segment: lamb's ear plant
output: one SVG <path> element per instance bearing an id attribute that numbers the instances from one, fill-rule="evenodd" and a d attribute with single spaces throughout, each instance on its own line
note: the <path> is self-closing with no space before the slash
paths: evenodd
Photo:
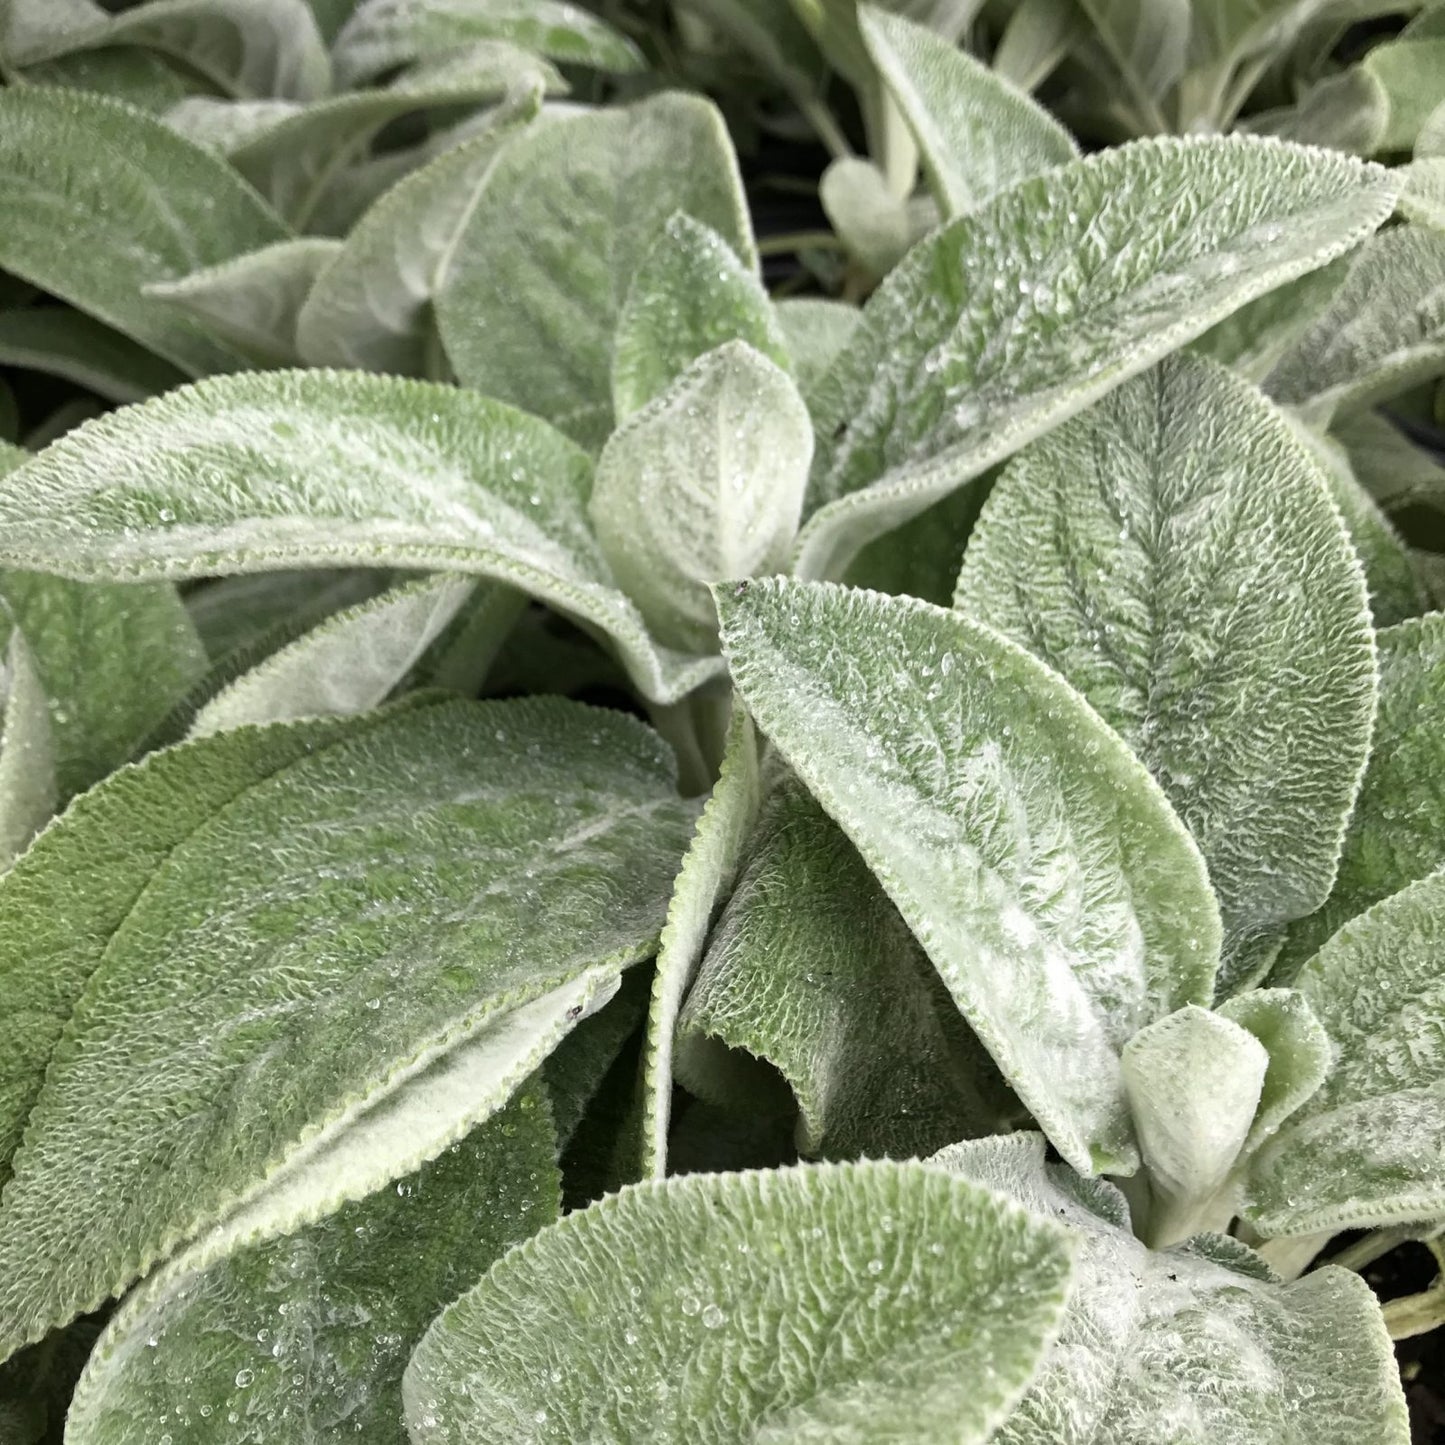
<path id="1" fill-rule="evenodd" d="M 645 72 L 664 8 L 557 4 L 156 0 L 118 10 L 14 0 L 0 11 L 1 358 L 72 388 L 47 416 L 20 375 L 0 502 L 0 1441 L 241 1445 L 248 1441 L 888 1440 L 1017 1445 L 1406 1445 L 1409 1424 L 1390 1341 L 1441 1322 L 1440 1286 L 1380 1308 L 1353 1265 L 1445 1225 L 1442 751 L 1445 639 L 1428 518 L 1445 507 L 1445 469 L 1389 419 L 1420 420 L 1445 369 L 1445 248 L 1432 220 L 1423 23 L 1260 127 L 1291 136 L 1350 96 L 1385 97 L 1369 154 L 1419 152 L 1407 169 L 1261 135 L 1160 137 L 1091 152 L 1012 80 L 1058 73 L 1060 111 L 1129 134 L 1155 109 L 1219 121 L 1326 43 L 1297 24 L 1156 8 L 1019 6 L 1010 20 L 959 5 L 691 0 L 679 9 L 762 56 L 792 101 L 828 132 L 824 59 L 856 87 L 874 155 L 832 172 L 824 194 L 874 240 L 867 304 L 768 295 L 738 158 L 720 109 Z"/>

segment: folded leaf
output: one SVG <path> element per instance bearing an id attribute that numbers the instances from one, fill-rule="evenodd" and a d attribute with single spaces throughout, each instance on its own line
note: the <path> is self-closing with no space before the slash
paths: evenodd
<path id="1" fill-rule="evenodd" d="M 0 1351 L 6 1353 L 117 1292 L 191 1240 L 194 1268 L 310 1223 L 418 1168 L 495 1110 L 627 965 L 652 951 L 693 811 L 677 798 L 671 760 L 656 739 L 627 718 L 549 699 L 397 710 L 249 787 L 171 851 L 107 935 L 104 959 L 83 990 L 30 1112 L 0 1213 Z M 0 937 L 17 925 L 12 874 L 0 883 Z"/>
<path id="2" fill-rule="evenodd" d="M 448 150 L 386 191 L 352 228 L 335 260 L 321 273 L 298 318 L 297 335 L 300 354 L 311 365 L 348 367 L 420 376 L 435 366 L 439 346 L 431 304 L 447 273 L 456 241 L 507 142 L 534 116 L 542 98 L 540 87 L 529 87 L 511 97 L 483 132 Z"/>
<path id="3" fill-rule="evenodd" d="M 723 637 L 737 687 L 757 722 L 826 810 L 840 823 L 928 953 L 968 1021 L 1061 1153 L 1083 1171 L 1131 1171 L 1136 1158 L 1117 1056 L 1140 1026 L 1211 995 L 1220 937 L 1218 913 L 1199 853 L 1157 786 L 1123 743 L 1059 676 L 988 627 L 922 603 L 824 585 L 765 580 L 716 590 Z"/>
<path id="4" fill-rule="evenodd" d="M 1302 143 L 1320 145 L 1364 156 L 1372 155 L 1382 148 L 1390 116 L 1389 98 L 1381 85 L 1368 68 L 1357 66 L 1311 85 L 1293 105 L 1251 115 L 1246 128 L 1258 134 L 1267 134 Z"/>
<path id="5" fill-rule="evenodd" d="M 1008 1094 L 922 950 L 851 844 L 793 776 L 775 777 L 758 823 L 747 841 L 743 871 L 714 930 L 679 1023 L 684 1065 L 689 1048 L 709 1038 L 773 1064 L 792 1088 L 800 1111 L 799 1149 L 808 1155 L 910 1157 L 995 1126 L 1008 1106 Z M 684 1066 L 683 1081 L 701 1095 L 705 1088 Z"/>
<path id="6" fill-rule="evenodd" d="M 180 61 L 223 94 L 311 99 L 325 92 L 330 83 L 330 67 L 321 36 L 305 0 L 151 0 L 115 16 L 101 15 L 92 23 L 67 29 L 64 33 L 11 54 L 14 61 L 25 64 L 81 50 L 130 45 L 151 49 Z"/>
<path id="7" fill-rule="evenodd" d="M 871 5 L 860 6 L 859 26 L 882 78 L 911 128 L 932 190 L 946 219 L 972 210 L 1013 185 L 1076 157 L 1078 149 L 1068 133 L 1029 97 L 970 56 L 919 25 Z"/>
<path id="8" fill-rule="evenodd" d="M 1402 226 L 1375 236 L 1362 248 L 1330 305 L 1280 360 L 1263 384 L 1278 401 L 1327 417 L 1339 410 L 1358 408 L 1410 389 L 1413 384 L 1445 373 L 1445 234 L 1426 227 Z"/>
<path id="9" fill-rule="evenodd" d="M 963 1445 L 986 1440 L 1035 1372 L 1062 1309 L 1071 1265 L 1060 1231 L 990 1194 L 921 1165 L 878 1162 L 726 1175 L 698 1175 L 635 1187 L 562 1220 L 507 1256 L 432 1326 L 413 1355 L 404 1383 L 408 1428 L 416 1444 L 485 1440 L 675 1439 L 882 1442 L 944 1439 Z"/>
<path id="10" fill-rule="evenodd" d="M 0 673 L 0 870 L 5 870 L 51 816 L 57 796 L 49 704 L 21 630 L 11 628 Z"/>
<path id="11" fill-rule="evenodd" d="M 160 122 L 103 97 L 38 86 L 10 86 L 0 92 L 0 171 L 7 179 L 0 197 L 0 265 L 117 329 L 194 375 L 246 365 L 243 355 L 220 344 L 188 317 L 143 297 L 142 288 L 151 282 L 172 280 L 285 238 L 283 223 L 221 159 L 185 141 Z"/>
<path id="12" fill-rule="evenodd" d="M 675 883 L 661 939 L 648 1011 L 643 1083 L 642 1174 L 660 1178 L 666 1173 L 668 1136 L 674 1078 L 674 1048 L 679 1012 L 694 977 L 715 916 L 733 882 L 760 800 L 758 745 L 751 722 L 742 708 L 734 708 L 719 777 L 699 819 L 694 836 Z"/>
<path id="13" fill-rule="evenodd" d="M 300 360 L 296 340 L 297 316 L 322 269 L 331 261 L 342 243 L 329 239 L 310 237 L 275 244 L 169 282 L 153 283 L 145 288 L 146 295 L 190 313 L 207 330 L 263 367 L 294 365 Z"/>
<path id="14" fill-rule="evenodd" d="M 1319 470 L 1284 420 L 1253 388 L 1203 359 L 1184 352 L 1137 378 L 1017 456 L 994 487 L 966 551 L 954 604 L 1036 654 L 1072 683 L 1147 765 L 1201 847 L 1231 946 L 1315 910 L 1329 894 L 1347 822 L 1368 754 L 1375 706 L 1374 645 L 1364 578 Z M 1239 982 L 1227 966 L 1220 986 L 1230 992 Z"/>
<path id="15" fill-rule="evenodd" d="M 239 726 L 288 721 L 304 717 L 353 715 L 377 706 L 392 692 L 472 596 L 478 584 L 469 577 L 441 574 L 398 584 L 379 596 L 337 613 L 235 679 L 200 708 L 189 734 L 198 737 Z"/>
<path id="16" fill-rule="evenodd" d="M 716 618 L 708 583 L 784 570 L 800 516 L 814 442 L 807 409 L 784 371 L 742 341 L 733 341 L 697 359 L 663 392 L 615 432 L 601 453 L 589 508 L 599 543 L 619 583 L 637 605 L 652 634 L 666 646 L 702 654 L 716 647 Z"/>
<path id="17" fill-rule="evenodd" d="M 613 638 L 644 694 L 657 701 L 672 701 L 720 670 L 716 659 L 679 655 L 652 642 L 634 605 L 617 589 L 586 516 L 591 469 L 583 453 L 544 422 L 486 398 L 450 387 L 384 377 L 316 371 L 254 374 L 211 380 L 104 418 L 80 436 L 64 440 L 13 475 L 0 502 L 0 561 L 81 578 L 164 578 L 358 564 L 452 571 L 509 583 L 570 613 Z"/>
<path id="18" fill-rule="evenodd" d="M 173 366 L 85 313 L 68 307 L 46 306 L 0 312 L 0 365 L 38 371 L 68 380 L 111 401 L 128 404 L 184 384 L 185 376 Z"/>
<path id="19" fill-rule="evenodd" d="M 671 216 L 679 210 L 717 231 L 748 268 L 756 264 L 750 225 L 735 158 L 722 117 L 709 103 L 695 96 L 667 93 L 633 105 L 543 120 L 510 145 L 498 161 L 480 200 L 455 243 L 452 261 L 435 303 L 445 349 L 461 384 L 543 415 L 583 441 L 599 445 L 611 429 L 611 356 L 616 325 L 633 279 Z M 555 209 L 560 194 L 569 197 L 565 211 Z"/>
<path id="20" fill-rule="evenodd" d="M 240 1445 L 268 1433 L 278 1438 L 349 1439 L 394 1445 L 401 1439 L 401 1378 L 408 1357 L 433 1317 L 502 1253 L 557 1218 L 559 1198 L 554 1135 L 543 1090 L 532 1084 L 497 1115 L 415 1174 L 294 1234 L 243 1250 L 197 1274 L 186 1270 L 184 1254 L 133 1293 L 98 1341 L 66 1420 L 72 1445 L 114 1445 L 133 1440 L 142 1421 L 155 1422 L 179 1445 Z"/>
<path id="21" fill-rule="evenodd" d="M 620 422 L 662 393 L 698 358 L 730 341 L 742 341 L 786 371 L 791 366 L 788 351 L 773 305 L 754 272 L 744 267 L 725 240 L 709 227 L 680 212 L 668 219 L 657 241 L 634 276 L 616 328 L 611 375 L 614 412 Z"/>
<path id="22" fill-rule="evenodd" d="M 561 62 L 616 72 L 640 70 L 643 58 L 633 45 L 606 22 L 577 5 L 556 0 L 362 0 L 340 32 L 332 49 L 338 84 L 353 88 L 403 64 L 451 53 L 478 40 L 504 40 Z"/>
<path id="23" fill-rule="evenodd" d="M 1129 1234 L 1127 1208 L 1116 1189 L 1078 1179 L 1062 1166 L 1045 1164 L 1044 1139 L 1034 1133 L 956 1144 L 928 1162 L 1017 1199 L 1036 1215 L 1064 1225 L 1078 1237 L 1078 1278 L 1058 1343 L 1020 1405 L 990 1441 L 990 1445 L 1138 1445 L 1189 1440 L 1216 1445 L 1265 1445 L 1307 1439 L 1315 1445 L 1408 1445 L 1410 1433 L 1396 1366 L 1372 1293 L 1358 1275 L 1328 1267 L 1288 1285 L 1279 1284 L 1253 1253 L 1232 1239 L 1206 1235 L 1179 1249 L 1151 1252 Z"/>
<path id="24" fill-rule="evenodd" d="M 1439 963 L 1445 955 L 1445 873 L 1437 872 L 1416 881 L 1349 922 L 1304 966 L 1295 984 L 1331 1039 L 1332 1065 L 1323 1084 L 1256 1159 L 1250 1175 L 1246 1217 L 1264 1235 L 1292 1235 L 1431 1220 L 1445 1215 L 1445 1162 L 1438 1143 L 1445 1133 L 1445 1066 L 1438 1043 L 1445 1016 L 1445 980 Z"/>
<path id="25" fill-rule="evenodd" d="M 910 517 L 1253 299 L 1330 261 L 1375 229 L 1392 210 L 1397 184 L 1385 171 L 1347 158 L 1264 140 L 1232 139 L 1153 140 L 1110 150 L 1027 181 L 919 243 L 864 308 L 862 322 L 813 409 L 820 442 L 811 495 L 812 516 L 799 543 L 799 564 L 808 575 L 837 575 L 864 542 Z"/>
<path id="26" fill-rule="evenodd" d="M 1372 905 L 1445 864 L 1445 740 L 1439 720 L 1445 715 L 1445 614 L 1436 612 L 1383 630 L 1376 636 L 1379 652 L 1379 702 L 1371 754 L 1345 837 L 1335 885 L 1329 899 L 1315 914 L 1294 924 L 1270 980 L 1290 984 L 1301 967 L 1343 924 Z"/>

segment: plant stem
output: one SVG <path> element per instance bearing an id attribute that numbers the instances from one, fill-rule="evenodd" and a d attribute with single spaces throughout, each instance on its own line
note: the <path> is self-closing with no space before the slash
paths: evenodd
<path id="1" fill-rule="evenodd" d="M 1312 1262 L 1333 1236 L 1333 1231 L 1325 1231 L 1317 1234 L 1269 1239 L 1257 1246 L 1257 1251 L 1273 1269 L 1287 1281 L 1298 1278 Z"/>
<path id="2" fill-rule="evenodd" d="M 1329 1259 L 1328 1263 L 1359 1272 L 1401 1244 L 1416 1238 L 1420 1232 L 1417 1226 L 1378 1229 L 1367 1234 Z"/>
<path id="3" fill-rule="evenodd" d="M 760 256 L 791 254 L 804 249 L 826 249 L 841 252 L 844 248 L 842 241 L 832 232 L 820 230 L 790 233 L 763 238 L 758 242 L 757 249 Z"/>

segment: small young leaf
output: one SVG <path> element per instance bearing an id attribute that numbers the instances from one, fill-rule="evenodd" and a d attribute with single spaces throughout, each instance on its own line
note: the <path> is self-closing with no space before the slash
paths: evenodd
<path id="1" fill-rule="evenodd" d="M 221 159 L 188 143 L 158 121 L 102 97 L 38 86 L 10 86 L 0 92 L 0 170 L 7 182 L 0 190 L 0 265 L 100 319 L 194 375 L 246 365 L 244 356 L 218 343 L 182 313 L 144 298 L 142 288 L 150 282 L 171 280 L 286 238 L 284 225 Z"/>
<path id="2" fill-rule="evenodd" d="M 679 1022 L 682 1061 L 702 1039 L 714 1039 L 775 1065 L 797 1097 L 800 1114 L 799 1150 L 810 1155 L 911 1157 L 995 1125 L 1009 1105 L 1007 1092 L 922 950 L 851 844 L 794 777 L 778 769 L 761 815 L 745 847 L 746 866 L 715 929 Z M 703 1093 L 684 1066 L 683 1081 Z"/>
<path id="3" fill-rule="evenodd" d="M 1136 1161 L 1117 1053 L 1138 1028 L 1188 1003 L 1206 1003 L 1211 995 L 1220 939 L 1219 916 L 1198 851 L 1158 788 L 1125 745 L 1057 674 L 989 628 L 929 605 L 826 585 L 765 580 L 715 591 L 735 684 L 761 728 L 852 840 L 928 953 L 968 1021 L 1061 1153 L 1084 1172 L 1130 1169 Z"/>
<path id="4" fill-rule="evenodd" d="M 1080 7 L 1092 22 L 1103 48 L 1118 69 L 1122 89 L 1129 102 L 1140 109 L 1140 118 L 1147 121 L 1157 114 L 1157 102 L 1178 79 L 1184 69 L 1191 41 L 1191 8 L 1186 0 L 1164 0 L 1158 4 L 1145 0 L 1080 0 Z"/>
<path id="5" fill-rule="evenodd" d="M 82 992 L 30 1113 L 0 1210 L 0 1349 L 5 1354 L 112 1295 L 192 1240 L 194 1268 L 312 1222 L 420 1167 L 501 1106 L 579 1016 L 614 986 L 622 968 L 651 954 L 691 821 L 662 744 L 630 719 L 551 699 L 397 709 L 249 788 L 169 854 L 111 932 L 103 961 Z M 0 937 L 15 927 L 10 874 L 0 885 Z"/>
<path id="6" fill-rule="evenodd" d="M 552 419 L 576 437 L 599 445 L 611 429 L 611 357 L 617 321 L 632 281 L 672 214 L 681 211 L 717 231 L 747 268 L 756 263 L 747 208 L 730 140 L 719 112 L 697 96 L 667 93 L 633 105 L 539 121 L 505 150 L 457 242 L 448 274 L 435 301 L 445 350 L 462 384 Z M 569 197 L 565 213 L 555 208 L 560 195 Z"/>
<path id="7" fill-rule="evenodd" d="M 65 1427 L 73 1445 L 125 1445 L 141 1420 L 161 1420 L 175 1445 L 242 1445 L 264 1435 L 398 1445 L 402 1412 L 401 1379 L 409 1355 L 432 1319 L 503 1252 L 557 1219 L 559 1199 L 555 1138 L 543 1090 L 533 1084 L 496 1116 L 415 1174 L 288 1237 L 247 1248 L 197 1274 L 186 1270 L 184 1255 L 139 1287 L 102 1334 L 79 1385 Z"/>
<path id="8" fill-rule="evenodd" d="M 860 6 L 860 28 L 882 78 L 913 132 L 933 192 L 946 219 L 974 209 L 1021 181 L 1075 158 L 1078 150 L 1068 133 L 1030 98 L 971 57 L 923 27 L 871 5 Z"/>
<path id="9" fill-rule="evenodd" d="M 1410 1434 L 1397 1368 L 1372 1292 L 1357 1274 L 1325 1268 L 1284 1286 L 1239 1242 L 1208 1236 L 1167 1252 L 1148 1251 L 1129 1231 L 1128 1211 L 1117 1191 L 1045 1162 L 1044 1139 L 1035 1133 L 955 1144 L 928 1163 L 1016 1198 L 1038 1217 L 1064 1224 L 1079 1238 L 1077 1280 L 1058 1343 L 1018 1408 L 990 1439 L 990 1445 L 1138 1445 L 1189 1440 L 1210 1445 L 1260 1445 L 1307 1439 L 1315 1445 L 1408 1445 Z"/>
<path id="10" fill-rule="evenodd" d="M 1270 981 L 1291 984 L 1300 968 L 1343 924 L 1373 904 L 1445 864 L 1445 737 L 1438 720 L 1445 715 L 1445 614 L 1435 612 L 1383 630 L 1376 636 L 1379 652 L 1379 703 L 1370 758 L 1346 833 L 1334 889 L 1322 909 L 1292 926 Z"/>
<path id="11" fill-rule="evenodd" d="M 1281 416 L 1254 389 L 1203 358 L 1181 352 L 1019 454 L 993 489 L 965 554 L 955 605 L 1033 651 L 1070 681 L 1142 759 L 1200 845 L 1231 944 L 1314 911 L 1329 894 L 1348 817 L 1368 755 L 1375 701 L 1374 646 L 1363 576 L 1318 470 Z"/>
<path id="12" fill-rule="evenodd" d="M 790 368 L 800 393 L 811 409 L 820 383 L 848 343 L 862 315 L 857 308 L 838 301 L 810 297 L 782 299 L 775 304 L 776 317 L 782 331 L 790 361 Z"/>
<path id="13" fill-rule="evenodd" d="M 1277 400 L 1326 418 L 1338 410 L 1362 407 L 1445 372 L 1445 234 L 1426 227 L 1401 226 L 1374 237 L 1361 248 L 1346 279 L 1328 307 L 1276 365 L 1263 384 Z"/>
<path id="14" fill-rule="evenodd" d="M 140 401 L 183 384 L 187 377 L 173 366 L 82 311 L 60 306 L 43 306 L 0 312 L 0 365 L 39 371 L 77 384 L 112 402 L 125 403 Z"/>
<path id="15" fill-rule="evenodd" d="M 716 648 L 716 618 L 708 583 L 782 571 L 798 525 L 814 439 L 807 409 L 785 373 L 745 343 L 737 340 L 699 358 L 664 392 L 615 432 L 601 454 L 589 509 L 601 547 L 617 580 L 637 605 L 652 634 L 669 647 L 700 654 Z"/>
<path id="16" fill-rule="evenodd" d="M 282 242 L 169 282 L 151 283 L 143 293 L 184 310 L 226 344 L 250 357 L 260 367 L 295 365 L 299 360 L 296 336 L 297 316 L 319 274 L 341 248 L 340 241 L 312 237 Z"/>
<path id="17" fill-rule="evenodd" d="M 478 584 L 470 577 L 442 574 L 401 583 L 376 598 L 339 612 L 234 680 L 201 708 L 189 732 L 193 738 L 236 727 L 318 716 L 343 716 L 364 712 L 382 702 L 467 602 Z"/>
<path id="18" fill-rule="evenodd" d="M 634 276 L 617 325 L 611 372 L 613 410 L 621 422 L 668 388 L 698 358 L 730 341 L 741 340 L 786 371 L 792 365 L 777 315 L 756 274 L 744 267 L 720 235 L 681 211 L 668 219 L 658 240 Z"/>
<path id="19" fill-rule="evenodd" d="M 0 871 L 6 870 L 53 813 L 57 799 L 53 745 L 48 701 L 21 630 L 11 627 L 0 671 Z"/>
<path id="20" fill-rule="evenodd" d="M 354 88 L 404 64 L 449 55 L 479 40 L 504 40 L 560 62 L 617 72 L 629 72 L 642 68 L 642 57 L 633 45 L 606 22 L 577 5 L 559 0 L 362 0 L 338 36 L 332 54 L 339 85 Z"/>
<path id="21" fill-rule="evenodd" d="M 648 1014 L 644 1070 L 643 1175 L 661 1178 L 666 1173 L 675 1037 L 680 1008 L 694 976 L 718 907 L 732 885 L 760 800 L 758 745 L 751 722 L 741 708 L 733 710 L 720 775 L 701 817 L 675 886 L 661 940 Z"/>
<path id="22" fill-rule="evenodd" d="M 799 564 L 807 575 L 837 575 L 864 542 L 908 518 L 1260 295 L 1323 265 L 1353 247 L 1393 209 L 1397 185 L 1386 171 L 1345 157 L 1260 139 L 1153 140 L 1110 150 L 1025 182 L 918 244 L 867 304 L 859 330 L 829 377 L 814 412 L 820 442 L 810 502 L 815 510 L 800 539 Z"/>
<path id="23" fill-rule="evenodd" d="M 1330 1038 L 1333 1063 L 1321 1087 L 1257 1156 L 1250 1174 L 1246 1219 L 1264 1235 L 1294 1235 L 1435 1219 L 1445 1215 L 1445 1162 L 1438 1143 L 1445 1134 L 1445 1063 L 1437 1046 L 1445 1011 L 1445 982 L 1439 964 L 1445 953 L 1445 871 L 1416 881 L 1349 922 L 1304 967 L 1295 983 Z"/>
<path id="24" fill-rule="evenodd" d="M 210 380 L 101 419 L 79 437 L 65 439 L 13 475 L 0 501 L 0 561 L 83 578 L 163 578 L 360 564 L 461 572 L 508 583 L 564 609 L 614 639 L 645 696 L 672 702 L 720 670 L 716 659 L 680 655 L 653 643 L 635 607 L 616 586 L 586 516 L 591 467 L 579 450 L 540 419 L 453 387 L 354 373 L 308 372 L 255 373 Z"/>
<path id="25" fill-rule="evenodd" d="M 1381 149 L 1389 120 L 1390 106 L 1387 93 L 1369 69 L 1357 66 L 1337 75 L 1329 76 L 1308 88 L 1293 105 L 1252 115 L 1246 125 L 1253 133 L 1273 135 L 1296 142 L 1324 146 L 1367 157 Z"/>
<path id="26" fill-rule="evenodd" d="M 913 241 L 913 225 L 906 202 L 894 193 L 881 169 L 870 162 L 854 157 L 842 157 L 832 162 L 820 181 L 819 198 L 833 228 L 852 256 L 874 276 L 885 276 L 897 263 Z"/>
<path id="27" fill-rule="evenodd" d="M 322 39 L 305 0 L 150 0 L 115 16 L 102 15 L 94 23 L 70 29 L 46 45 L 30 46 L 12 57 L 23 64 L 84 50 L 134 45 L 174 58 L 223 94 L 308 100 L 323 94 L 330 85 L 330 67 Z"/>
<path id="28" fill-rule="evenodd" d="M 431 307 L 454 253 L 454 246 L 506 143 L 534 117 L 541 101 L 541 87 L 527 87 L 510 98 L 483 132 L 448 150 L 386 191 L 354 226 L 333 262 L 320 274 L 297 319 L 298 350 L 307 363 L 419 376 L 436 367 L 437 340 Z"/>
<path id="29" fill-rule="evenodd" d="M 963 1445 L 986 1441 L 1038 1367 L 1063 1306 L 1071 1264 L 1061 1231 L 982 1190 L 922 1165 L 878 1162 L 725 1175 L 697 1175 L 634 1187 L 567 1218 L 509 1254 L 433 1324 L 414 1354 L 403 1384 L 408 1426 L 415 1445 L 525 1439 L 538 1442 L 625 1439 L 908 1441 L 940 1439 Z"/>

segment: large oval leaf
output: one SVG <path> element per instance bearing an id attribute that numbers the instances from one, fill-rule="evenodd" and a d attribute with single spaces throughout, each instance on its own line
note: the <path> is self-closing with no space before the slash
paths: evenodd
<path id="1" fill-rule="evenodd" d="M 1122 741 L 1059 676 L 990 628 L 927 604 L 832 586 L 769 579 L 716 590 L 724 644 L 738 689 L 760 726 L 852 840 L 930 956 L 969 1022 L 1062 1154 L 1083 1171 L 1132 1169 L 1136 1154 L 1119 1068 L 1119 1050 L 1140 1027 L 1188 1003 L 1209 1002 L 1221 938 L 1219 916 L 1198 851 L 1156 784 Z"/>
<path id="2" fill-rule="evenodd" d="M 1063 1305 L 1070 1264 L 1060 1231 L 992 1195 L 917 1164 L 872 1163 L 729 1175 L 699 1175 L 631 1188 L 554 1226 L 501 1260 L 472 1292 L 443 1313 L 419 1345 L 403 1383 L 409 1428 L 416 1445 L 482 1441 L 676 1440 L 890 1442 L 947 1439 L 955 1445 L 983 1442 L 1033 1375 Z"/>
<path id="3" fill-rule="evenodd" d="M 1322 1086 L 1255 1160 L 1245 1217 L 1265 1235 L 1290 1235 L 1433 1220 L 1445 1216 L 1445 1061 L 1438 1046 L 1445 1020 L 1445 871 L 1416 881 L 1346 924 L 1301 971 L 1296 985 L 1331 1038 L 1332 1066 Z"/>
<path id="4" fill-rule="evenodd" d="M 151 282 L 168 281 L 286 238 L 285 226 L 223 160 L 187 142 L 159 121 L 99 96 L 39 86 L 10 86 L 0 92 L 0 171 L 7 179 L 0 197 L 0 265 L 111 325 L 194 375 L 247 365 L 245 356 L 219 343 L 184 313 L 144 297 L 141 289 Z"/>
<path id="5" fill-rule="evenodd" d="M 628 719 L 552 699 L 403 709 L 256 783 L 168 853 L 118 922 L 52 1057 L 0 1208 L 0 1352 L 6 1353 L 117 1292 L 186 1242 L 196 1240 L 196 1266 L 306 1224 L 420 1166 L 497 1108 L 626 965 L 653 950 L 693 812 L 677 798 L 672 760 L 657 738 Z M 0 937 L 11 922 L 9 879 L 0 885 Z"/>
<path id="6" fill-rule="evenodd" d="M 239 1251 L 198 1274 L 186 1270 L 184 1254 L 133 1293 L 98 1341 L 66 1418 L 70 1445 L 129 1445 L 155 1425 L 179 1445 L 248 1445 L 259 1438 L 357 1441 L 361 1445 L 400 1445 L 401 1378 L 411 1351 L 437 1313 L 509 1247 L 557 1219 L 559 1203 L 556 1142 L 543 1089 L 532 1084 L 497 1116 L 415 1174 L 296 1233 Z"/>
<path id="7" fill-rule="evenodd" d="M 385 377 L 315 371 L 221 377 L 109 416 L 58 443 L 12 476 L 0 501 L 0 561 L 86 579 L 143 579 L 355 565 L 447 570 L 505 581 L 570 613 L 614 639 L 640 689 L 653 700 L 672 701 L 718 671 L 717 659 L 677 654 L 652 642 L 634 605 L 618 590 L 586 516 L 592 473 L 585 455 L 538 418 L 456 388 Z"/>
<path id="8" fill-rule="evenodd" d="M 450 271 L 435 301 L 441 335 L 456 375 L 464 385 L 544 415 L 584 442 L 600 444 L 612 427 L 611 370 L 614 333 L 634 276 L 676 211 L 689 215 L 720 234 L 748 267 L 755 264 L 750 222 L 732 147 L 721 114 L 699 97 L 668 93 L 637 104 L 541 121 L 504 151 L 455 246 Z"/>
<path id="9" fill-rule="evenodd" d="M 1119 388 L 1089 411 L 1023 451 L 995 486 L 968 546 L 954 604 L 1031 650 L 1067 678 L 1147 765 L 1201 847 L 1233 943 L 1313 912 L 1329 894 L 1344 832 L 1368 752 L 1375 705 L 1374 649 L 1364 578 L 1319 471 L 1280 416 L 1250 387 L 1204 359 L 1183 354 Z"/>
<path id="10" fill-rule="evenodd" d="M 836 575 L 864 542 L 895 526 L 1251 300 L 1349 250 L 1390 215 L 1398 187 L 1386 171 L 1344 157 L 1260 139 L 1152 140 L 1112 149 L 1023 183 L 916 246 L 869 302 L 857 333 L 832 373 L 814 411 L 821 445 L 813 477 L 813 516 L 800 543 L 800 564 L 809 575 Z"/>

